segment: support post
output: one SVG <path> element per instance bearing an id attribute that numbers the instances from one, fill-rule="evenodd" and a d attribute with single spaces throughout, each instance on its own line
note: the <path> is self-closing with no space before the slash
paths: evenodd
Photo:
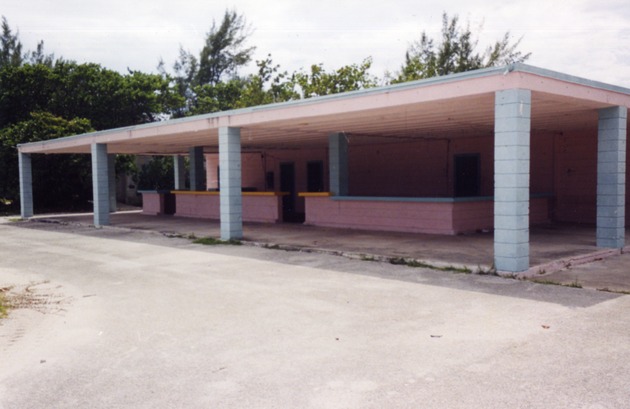
<path id="1" fill-rule="evenodd" d="M 174 186 L 175 190 L 185 190 L 185 170 L 184 157 L 178 155 L 174 155 L 173 157 L 174 165 L 173 163 L 174 173 Z"/>
<path id="2" fill-rule="evenodd" d="M 530 189 L 530 139 L 531 117 L 531 90 L 511 89 L 495 92 L 495 137 L 494 141 L 495 151 L 494 174 L 494 259 L 496 270 L 506 272 L 521 272 L 529 269 L 529 211 Z"/>
<path id="3" fill-rule="evenodd" d="M 107 144 L 92 144 L 91 148 L 92 164 L 93 197 L 94 219 L 94 225 L 98 227 L 100 226 L 109 225 L 109 180 Z"/>
<path id="4" fill-rule="evenodd" d="M 193 147 L 189 149 L 190 183 L 190 191 L 206 191 L 205 182 L 205 175 L 204 160 L 203 147 Z"/>
<path id="5" fill-rule="evenodd" d="M 32 166 L 30 154 L 20 152 L 18 153 L 19 167 L 19 176 L 20 198 L 20 202 L 21 218 L 29 218 L 33 216 L 33 201 L 32 178 Z"/>
<path id="6" fill-rule="evenodd" d="M 597 184 L 597 217 L 596 242 L 598 247 L 611 248 L 623 248 L 625 244 L 625 200 L 626 178 L 626 161 L 627 107 L 616 106 L 599 110 L 598 137 Z"/>
<path id="7" fill-rule="evenodd" d="M 242 213 L 242 197 L 241 186 L 242 182 L 241 167 L 241 143 L 240 128 L 224 127 L 219 128 L 219 156 L 220 178 L 220 208 L 221 240 L 241 239 L 243 236 Z"/>
<path id="8" fill-rule="evenodd" d="M 348 145 L 346 137 L 344 133 L 331 133 L 329 136 L 329 162 L 330 192 L 335 196 L 347 196 L 349 191 L 348 178 Z"/>
<path id="9" fill-rule="evenodd" d="M 111 153 L 108 157 L 108 171 L 109 207 L 109 212 L 112 213 L 116 212 L 117 208 L 116 187 L 116 169 L 115 171 L 116 155 Z"/>

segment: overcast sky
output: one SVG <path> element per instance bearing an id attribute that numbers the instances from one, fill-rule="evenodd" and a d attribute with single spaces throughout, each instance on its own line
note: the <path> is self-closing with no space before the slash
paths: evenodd
<path id="1" fill-rule="evenodd" d="M 161 57 L 170 67 L 177 57 L 180 45 L 197 55 L 213 20 L 220 22 L 225 10 L 233 8 L 245 15 L 253 30 L 249 44 L 257 47 L 254 59 L 262 59 L 270 53 L 274 62 L 289 72 L 321 62 L 328 69 L 360 62 L 367 57 L 373 57 L 372 74 L 382 78 L 386 70 L 395 72 L 403 62 L 406 48 L 424 31 L 435 37 L 440 33 L 442 12 L 459 15 L 463 22 L 469 21 L 474 32 L 479 32 L 480 46 L 487 46 L 509 30 L 515 39 L 523 37 L 520 50 L 533 53 L 528 64 L 630 88 L 630 0 L 515 0 L 495 2 L 487 0 L 443 0 L 439 1 L 407 0 L 368 1 L 362 0 L 168 0 L 3 0 L 0 11 L 14 29 L 19 29 L 20 38 L 26 49 L 35 49 L 38 40 L 44 40 L 46 52 L 79 62 L 94 62 L 125 73 L 127 68 L 154 73 Z"/>

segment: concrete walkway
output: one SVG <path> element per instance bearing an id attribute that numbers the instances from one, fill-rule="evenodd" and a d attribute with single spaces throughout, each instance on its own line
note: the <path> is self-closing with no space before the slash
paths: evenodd
<path id="1" fill-rule="evenodd" d="M 244 223 L 244 240 L 250 244 L 269 247 L 342 255 L 356 258 L 386 260 L 402 258 L 439 268 L 480 272 L 492 272 L 493 248 L 493 233 L 483 233 L 454 236 L 362 231 L 358 230 L 325 228 L 295 224 L 274 224 Z M 612 291 L 630 292 L 630 254 L 619 255 L 617 251 L 599 249 L 595 247 L 595 228 L 586 226 L 564 225 L 535 226 L 531 229 L 530 262 L 532 268 L 520 277 L 548 282 Z M 173 236 L 198 237 L 220 237 L 220 228 L 218 221 L 168 216 L 157 216 L 145 215 L 138 211 L 125 211 L 110 215 L 112 227 L 142 230 Z M 73 214 L 37 216 L 35 220 L 42 220 L 92 225 L 92 214 L 74 215 Z"/>
<path id="2" fill-rule="evenodd" d="M 306 409 L 387 408 L 484 408 L 627 408 L 630 379 L 630 297 L 605 292 L 546 285 L 485 275 L 461 274 L 351 259 L 324 254 L 272 250 L 248 246 L 201 246 L 187 240 L 122 228 L 95 229 L 85 225 L 42 223 L 0 223 L 0 288 L 22 305 L 0 322 L 0 409 L 131 408 L 135 409 L 200 408 L 302 408 Z"/>

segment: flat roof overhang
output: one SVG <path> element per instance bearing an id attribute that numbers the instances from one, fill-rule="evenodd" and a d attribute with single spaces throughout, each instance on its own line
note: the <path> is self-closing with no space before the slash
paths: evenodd
<path id="1" fill-rule="evenodd" d="M 19 145 L 20 152 L 53 154 L 66 153 L 89 153 L 93 143 L 108 144 L 108 153 L 157 155 L 186 154 L 191 146 L 203 146 L 208 153 L 218 149 L 218 129 L 222 127 L 241 127 L 241 141 L 243 149 L 326 146 L 329 133 L 344 132 L 350 136 L 353 143 L 368 143 L 419 138 L 456 138 L 473 136 L 492 135 L 494 131 L 494 96 L 496 91 L 518 88 L 532 90 L 532 132 L 541 131 L 560 132 L 597 127 L 597 109 L 615 106 L 630 107 L 630 90 L 619 87 L 570 76 L 522 64 L 516 64 L 506 67 L 492 68 L 388 86 L 295 101 L 260 106 L 103 131 Z"/>

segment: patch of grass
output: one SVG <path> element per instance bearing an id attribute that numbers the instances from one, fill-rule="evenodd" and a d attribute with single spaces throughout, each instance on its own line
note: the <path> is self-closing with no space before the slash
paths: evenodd
<path id="1" fill-rule="evenodd" d="M 555 281 L 543 279 L 532 279 L 531 281 L 535 283 L 546 285 L 555 285 L 559 286 L 563 285 L 562 283 Z"/>
<path id="2" fill-rule="evenodd" d="M 7 317 L 9 310 L 27 309 L 43 313 L 56 312 L 63 311 L 63 307 L 70 299 L 49 289 L 38 286 L 49 284 L 49 280 L 48 281 L 32 282 L 26 285 L 18 286 L 12 286 L 0 288 L 0 318 Z"/>
<path id="3" fill-rule="evenodd" d="M 193 241 L 194 244 L 211 245 L 241 245 L 242 243 L 241 241 L 232 239 L 230 240 L 223 240 L 210 237 L 204 237 L 200 238 L 195 238 Z"/>
<path id="4" fill-rule="evenodd" d="M 547 285 L 553 285 L 569 287 L 574 288 L 583 288 L 581 284 L 579 283 L 577 279 L 570 283 L 563 283 L 551 280 L 535 279 L 530 280 L 535 283 Z"/>
<path id="5" fill-rule="evenodd" d="M 10 222 L 21 222 L 25 220 L 26 219 L 24 219 L 20 217 L 12 217 L 7 220 Z"/>
<path id="6" fill-rule="evenodd" d="M 8 311 L 10 307 L 6 298 L 4 294 L 4 289 L 0 289 L 0 319 L 5 318 L 8 316 Z"/>

